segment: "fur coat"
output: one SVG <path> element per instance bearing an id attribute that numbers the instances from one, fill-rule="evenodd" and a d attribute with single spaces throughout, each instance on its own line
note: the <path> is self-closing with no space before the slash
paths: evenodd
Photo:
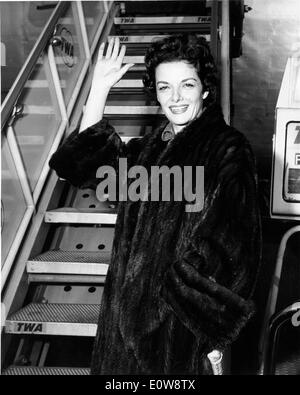
<path id="1" fill-rule="evenodd" d="M 106 119 L 80 133 L 75 130 L 52 157 L 49 164 L 59 175 L 79 187 L 88 185 L 95 176 L 98 167 L 107 164 L 116 166 L 119 157 L 128 157 L 128 169 L 132 164 L 145 166 L 150 173 L 150 166 L 204 166 L 204 206 L 201 212 L 185 212 L 185 201 L 134 201 L 119 202 L 111 260 L 107 276 L 101 305 L 98 329 L 92 359 L 92 374 L 211 374 L 206 354 L 215 349 L 223 350 L 235 340 L 254 312 L 254 307 L 251 298 L 259 267 L 261 245 L 260 220 L 257 199 L 257 184 L 254 157 L 248 142 L 242 134 L 226 124 L 219 106 L 214 104 L 180 132 L 168 143 L 161 139 L 162 126 L 140 139 L 134 139 L 125 145 Z"/>

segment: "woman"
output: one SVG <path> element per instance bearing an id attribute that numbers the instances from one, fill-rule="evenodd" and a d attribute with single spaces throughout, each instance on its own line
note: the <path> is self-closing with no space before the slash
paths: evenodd
<path id="1" fill-rule="evenodd" d="M 260 257 L 260 223 L 256 195 L 256 180 L 254 158 L 249 144 L 243 135 L 226 124 L 216 100 L 216 69 L 206 41 L 193 35 L 176 35 L 152 44 L 145 57 L 146 69 L 144 84 L 151 91 L 155 93 L 168 122 L 140 139 L 133 139 L 126 146 L 102 115 L 109 90 L 126 72 L 132 65 L 121 66 L 126 47 L 119 48 L 118 40 L 110 42 L 105 57 L 102 43 L 90 93 L 79 133 L 75 130 L 52 157 L 50 164 L 60 176 L 81 187 L 94 178 L 98 167 L 107 164 L 116 166 L 120 157 L 127 157 L 128 166 L 137 165 L 144 166 L 150 172 L 152 166 L 204 166 L 205 189 L 203 210 L 186 213 L 184 201 L 128 201 L 119 203 L 111 261 L 106 280 L 92 360 L 92 374 L 211 374 L 206 354 L 215 349 L 224 349 L 235 340 L 253 313 L 253 305 L 250 299 L 256 279 Z"/>

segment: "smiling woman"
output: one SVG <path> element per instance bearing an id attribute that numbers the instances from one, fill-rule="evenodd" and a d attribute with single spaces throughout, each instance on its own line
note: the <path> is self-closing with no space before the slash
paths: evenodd
<path id="1" fill-rule="evenodd" d="M 203 105 L 205 107 L 215 102 L 217 98 L 217 70 L 207 42 L 204 37 L 199 37 L 192 34 L 188 35 L 176 35 L 172 36 L 168 39 L 154 42 L 148 51 L 145 57 L 146 69 L 146 73 L 144 77 L 144 84 L 148 91 L 159 96 L 160 92 L 158 85 L 160 78 L 167 77 L 164 82 L 173 84 L 174 89 L 179 82 L 182 89 L 189 89 L 198 91 L 195 95 L 202 93 Z M 163 76 L 158 73 L 164 72 Z M 194 115 L 199 117 L 200 113 Z M 175 92 L 175 99 L 178 100 Z M 164 91 L 167 87 L 162 87 Z"/>
<path id="2" fill-rule="evenodd" d="M 190 122 L 201 115 L 203 108 L 203 98 L 202 94 L 203 90 L 202 84 L 195 68 L 184 60 L 179 62 L 161 63 L 156 69 L 155 75 L 156 81 L 157 99 L 161 106 L 163 112 L 170 121 L 174 131 L 176 133 L 180 131 Z"/>
<path id="3" fill-rule="evenodd" d="M 188 34 L 172 36 L 153 43 L 145 56 L 146 72 L 144 80 L 145 87 L 155 94 L 167 119 L 161 126 L 138 139 L 132 139 L 125 145 L 107 119 L 102 119 L 107 96 L 111 88 L 129 69 L 131 65 L 122 66 L 126 48 L 120 47 L 118 39 L 111 41 L 104 56 L 104 43 L 100 48 L 92 85 L 79 133 L 75 130 L 53 156 L 49 164 L 61 177 L 80 187 L 96 178 L 97 169 L 104 165 L 117 168 L 120 158 L 126 158 L 129 169 L 145 169 L 149 175 L 153 166 L 170 169 L 174 166 L 184 175 L 184 169 L 204 167 L 204 186 L 198 181 L 204 194 L 202 210 L 187 212 L 184 199 L 178 201 L 174 196 L 167 200 L 151 198 L 151 191 L 157 180 L 150 177 L 146 199 L 120 201 L 118 211 L 112 254 L 101 304 L 98 329 L 92 357 L 91 374 L 213 374 L 207 355 L 216 349 L 222 351 L 235 340 L 255 311 L 251 299 L 260 259 L 260 221 L 258 208 L 255 163 L 249 143 L 243 135 L 225 123 L 217 98 L 216 68 L 205 39 Z M 128 189 L 134 187 L 135 180 L 128 181 Z"/>

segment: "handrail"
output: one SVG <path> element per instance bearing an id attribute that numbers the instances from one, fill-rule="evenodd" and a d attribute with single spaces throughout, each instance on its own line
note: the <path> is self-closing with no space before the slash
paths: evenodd
<path id="1" fill-rule="evenodd" d="M 45 27 L 41 33 L 37 41 L 26 60 L 14 83 L 8 93 L 1 107 L 1 134 L 3 133 L 4 127 L 8 120 L 17 101 L 26 82 L 41 53 L 45 47 L 53 31 L 58 20 L 63 13 L 68 7 L 68 2 L 59 2 L 56 7 L 48 21 Z"/>
<path id="2" fill-rule="evenodd" d="M 268 331 L 268 335 L 266 347 L 265 349 L 263 370 L 262 375 L 274 375 L 275 371 L 275 362 L 278 340 L 278 336 L 279 330 L 283 324 L 287 322 L 287 321 L 291 321 L 294 314 L 300 311 L 300 302 L 291 305 L 286 308 L 275 315 L 271 317 L 269 324 Z"/>
<path id="3" fill-rule="evenodd" d="M 271 318 L 275 313 L 278 295 L 280 282 L 284 256 L 287 243 L 290 237 L 295 233 L 300 231 L 300 225 L 297 225 L 286 231 L 283 236 L 280 243 L 278 250 L 276 261 L 275 270 L 273 276 L 270 290 L 268 298 L 266 307 L 266 311 L 263 322 L 262 327 L 261 336 L 259 344 L 259 352 L 261 356 L 263 355 L 266 345 L 267 329 Z M 260 371 L 263 371 L 264 367 L 263 366 L 264 360 L 262 357 L 261 364 Z"/>

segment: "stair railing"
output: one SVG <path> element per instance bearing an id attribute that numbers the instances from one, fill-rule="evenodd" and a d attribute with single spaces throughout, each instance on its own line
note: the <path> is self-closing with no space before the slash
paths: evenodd
<path id="1" fill-rule="evenodd" d="M 1 111 L 2 156 L 5 164 L 2 168 L 2 195 L 1 208 L 3 220 L 2 225 L 2 247 L 6 247 L 2 255 L 1 290 L 4 290 L 8 278 L 32 217 L 36 210 L 36 206 L 46 182 L 49 172 L 48 162 L 52 154 L 57 148 L 66 131 L 85 79 L 90 67 L 92 58 L 102 33 L 105 29 L 107 22 L 112 18 L 114 2 L 110 1 L 99 2 L 99 7 L 103 7 L 103 11 L 99 12 L 96 29 L 92 37 L 87 27 L 92 18 L 85 17 L 85 2 L 59 2 L 55 8 L 2 104 Z M 55 40 L 58 39 L 58 44 L 63 48 L 62 44 L 59 40 L 65 40 L 61 35 L 56 36 L 59 27 L 64 23 L 70 23 L 70 19 L 73 25 L 77 40 L 81 58 L 74 84 L 71 88 L 63 85 L 63 81 L 58 69 L 65 59 L 59 58 Z M 47 100 L 51 102 L 51 107 L 41 105 L 37 102 L 21 103 L 31 95 L 23 93 L 31 87 L 45 87 L 47 91 Z M 36 145 L 40 145 L 41 154 L 35 146 L 35 157 L 30 151 L 32 145 L 30 129 L 37 128 L 37 122 L 28 125 L 28 119 L 43 116 L 48 122 L 49 130 L 43 131 L 43 122 L 40 121 L 41 130 L 45 135 L 36 134 Z M 41 65 L 45 81 L 34 80 L 36 65 Z M 72 54 L 72 42 L 65 47 Z M 67 99 L 65 91 L 68 87 L 71 93 Z M 29 80 L 33 74 L 33 81 Z M 38 76 L 42 73 L 37 72 Z"/>

